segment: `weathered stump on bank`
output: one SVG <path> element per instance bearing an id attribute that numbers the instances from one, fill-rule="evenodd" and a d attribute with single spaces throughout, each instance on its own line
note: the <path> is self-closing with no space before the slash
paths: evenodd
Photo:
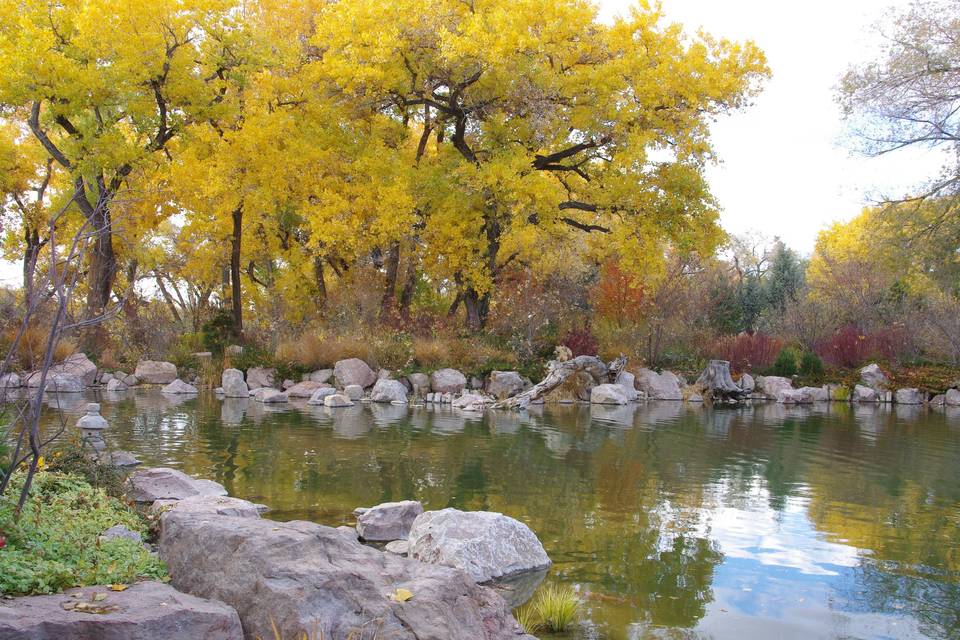
<path id="1" fill-rule="evenodd" d="M 742 388 L 733 381 L 730 371 L 730 362 L 721 360 L 711 360 L 694 385 L 699 388 L 704 399 L 716 404 L 738 404 L 743 401 L 746 394 Z"/>
<path id="2" fill-rule="evenodd" d="M 568 360 L 555 360 L 548 363 L 548 372 L 545 378 L 523 393 L 494 403 L 490 408 L 524 409 L 533 401 L 544 396 L 554 389 L 558 387 L 571 376 L 578 372 L 583 371 L 591 375 L 598 384 L 614 382 L 626 365 L 626 357 L 622 355 L 607 365 L 599 357 L 582 355 Z"/>

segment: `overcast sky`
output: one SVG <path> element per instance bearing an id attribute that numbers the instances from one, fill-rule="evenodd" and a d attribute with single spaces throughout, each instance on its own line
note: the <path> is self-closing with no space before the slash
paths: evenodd
<path id="1" fill-rule="evenodd" d="M 844 127 L 835 99 L 835 87 L 842 74 L 852 62 L 868 60 L 876 53 L 877 39 L 870 27 L 889 13 L 889 9 L 908 6 L 906 0 L 807 0 L 803 2 L 779 2 L 771 0 L 662 0 L 669 20 L 682 23 L 692 32 L 701 27 L 716 36 L 739 40 L 752 39 L 765 52 L 773 75 L 752 107 L 722 119 L 713 128 L 716 150 L 723 164 L 709 169 L 709 182 L 723 209 L 722 224 L 731 233 L 755 231 L 768 236 L 779 236 L 789 245 L 806 254 L 812 250 L 818 231 L 836 220 L 846 220 L 858 214 L 863 206 L 884 196 L 895 196 L 937 171 L 942 163 L 937 153 L 907 150 L 881 158 L 870 159 L 851 153 L 843 141 Z M 633 4 L 628 0 L 598 0 L 606 17 Z"/>
<path id="2" fill-rule="evenodd" d="M 867 60 L 874 54 L 877 40 L 869 28 L 893 7 L 906 7 L 908 0 L 808 0 L 804 2 L 777 2 L 770 0 L 662 0 L 668 19 L 682 23 L 692 32 L 701 27 L 716 36 L 755 41 L 767 55 L 773 75 L 754 105 L 736 114 L 724 117 L 713 127 L 715 146 L 722 163 L 709 169 L 709 182 L 723 209 L 722 224 L 731 233 L 757 232 L 770 237 L 779 236 L 789 245 L 805 254 L 811 252 L 818 232 L 833 221 L 850 219 L 865 205 L 884 195 L 897 195 L 938 170 L 941 159 L 932 152 L 908 150 L 873 160 L 852 153 L 843 142 L 844 127 L 835 100 L 835 87 L 841 74 L 853 62 Z M 18 266 L 0 261 L 0 283 L 12 285 L 19 281 Z M 633 0 L 598 0 L 605 18 L 630 6 Z"/>

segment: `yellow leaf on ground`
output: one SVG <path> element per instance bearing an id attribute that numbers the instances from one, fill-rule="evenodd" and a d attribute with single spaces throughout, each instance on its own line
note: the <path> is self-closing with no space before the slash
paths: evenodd
<path id="1" fill-rule="evenodd" d="M 109 586 L 109 589 L 113 591 L 120 592 L 126 590 L 128 587 L 128 585 L 122 584 L 113 584 Z"/>
<path id="2" fill-rule="evenodd" d="M 413 594 L 408 590 L 404 588 L 398 588 L 394 593 L 390 595 L 390 599 L 397 602 L 405 602 L 413 597 Z"/>

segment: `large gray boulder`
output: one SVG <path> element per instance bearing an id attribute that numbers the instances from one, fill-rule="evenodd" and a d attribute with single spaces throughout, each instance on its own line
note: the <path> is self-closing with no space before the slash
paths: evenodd
<path id="1" fill-rule="evenodd" d="M 960 406 L 960 390 L 956 389 L 948 389 L 944 395 L 944 404 L 948 406 Z"/>
<path id="2" fill-rule="evenodd" d="M 759 391 L 768 399 L 776 400 L 782 390 L 787 390 L 792 389 L 792 382 L 789 378 L 778 376 L 758 376 L 755 381 L 757 390 Z"/>
<path id="3" fill-rule="evenodd" d="M 194 386 L 189 384 L 179 379 L 177 379 L 164 386 L 161 390 L 162 393 L 175 395 L 182 394 L 198 394 L 198 389 Z"/>
<path id="4" fill-rule="evenodd" d="M 914 405 L 924 404 L 925 396 L 919 389 L 913 388 L 903 388 L 897 390 L 895 394 L 895 400 L 896 404 Z"/>
<path id="5" fill-rule="evenodd" d="M 487 406 L 493 403 L 493 398 L 476 392 L 468 392 L 454 399 L 451 398 L 450 403 L 452 408 L 473 412 L 482 412 L 486 410 Z M 448 401 L 444 397 L 444 402 Z"/>
<path id="6" fill-rule="evenodd" d="M 203 479 L 196 479 L 178 470 L 161 467 L 138 470 L 130 475 L 127 481 L 126 496 L 135 502 L 150 503 L 160 500 L 181 500 L 196 496 L 226 496 L 227 492 L 222 485 L 212 481 Z"/>
<path id="7" fill-rule="evenodd" d="M 155 361 L 145 360 L 137 363 L 135 371 L 133 375 L 141 382 L 149 384 L 168 384 L 177 379 L 177 368 L 173 363 L 162 361 Z"/>
<path id="8" fill-rule="evenodd" d="M 0 389 L 4 389 L 19 388 L 21 385 L 21 379 L 19 375 L 15 373 L 8 373 L 0 376 Z"/>
<path id="9" fill-rule="evenodd" d="M 467 381 L 463 373 L 455 369 L 445 368 L 433 372 L 430 377 L 432 392 L 443 393 L 459 393 L 465 388 Z"/>
<path id="10" fill-rule="evenodd" d="M 220 602 L 203 599 L 180 592 L 170 585 L 159 582 L 139 582 L 122 591 L 113 591 L 107 586 L 76 588 L 57 595 L 34 596 L 0 600 L 0 640 L 242 640 L 244 636 L 239 617 L 234 609 Z"/>
<path id="11" fill-rule="evenodd" d="M 879 392 L 886 390 L 889 384 L 889 380 L 878 365 L 875 362 L 864 367 L 860 371 L 860 380 L 861 384 Z"/>
<path id="12" fill-rule="evenodd" d="M 233 368 L 229 368 L 222 371 L 221 382 L 221 386 L 225 397 L 236 398 L 244 398 L 249 397 L 249 389 L 242 371 Z"/>
<path id="13" fill-rule="evenodd" d="M 55 375 L 62 374 L 76 377 L 80 379 L 84 387 L 94 385 L 97 375 L 97 366 L 83 353 L 76 353 L 67 357 L 62 362 L 51 367 L 49 373 Z"/>
<path id="14" fill-rule="evenodd" d="M 334 370 L 334 377 L 338 387 L 344 388 L 350 385 L 358 385 L 363 388 L 367 388 L 375 383 L 377 379 L 377 374 L 362 360 L 358 358 L 351 358 L 335 362 Z"/>
<path id="15" fill-rule="evenodd" d="M 518 573 L 548 567 L 551 562 L 538 538 L 524 523 L 499 513 L 486 511 L 466 512 L 451 508 L 438 511 L 427 511 L 416 518 L 408 537 L 410 557 L 428 563 L 456 567 L 463 570 L 475 581 L 479 583 Z"/>
<path id="16" fill-rule="evenodd" d="M 275 369 L 271 368 L 256 367 L 252 367 L 246 370 L 246 383 L 251 391 L 259 388 L 268 387 L 273 387 L 275 383 Z"/>
<path id="17" fill-rule="evenodd" d="M 116 378 L 112 378 L 107 382 L 106 387 L 106 392 L 120 392 L 127 391 L 129 388 L 127 384 L 120 379 Z"/>
<path id="18" fill-rule="evenodd" d="M 311 372 L 306 379 L 314 382 L 328 383 L 333 376 L 333 369 L 322 369 Z"/>
<path id="19" fill-rule="evenodd" d="M 322 388 L 328 388 L 332 386 L 326 383 L 307 380 L 295 384 L 286 390 L 287 395 L 292 398 L 310 398 L 317 389 Z"/>
<path id="20" fill-rule="evenodd" d="M 337 393 L 335 389 L 328 386 L 324 386 L 315 390 L 308 400 L 307 404 L 312 405 L 323 405 L 326 397 Z"/>
<path id="21" fill-rule="evenodd" d="M 410 373 L 407 378 L 411 386 L 412 392 L 415 396 L 424 396 L 431 391 L 430 384 L 430 378 L 425 373 Z"/>
<path id="22" fill-rule="evenodd" d="M 636 388 L 636 377 L 633 373 L 626 371 L 621 371 L 617 377 L 615 383 L 620 386 L 629 401 L 636 401 L 640 399 L 640 393 Z"/>
<path id="23" fill-rule="evenodd" d="M 502 598 L 494 590 L 478 586 L 464 572 L 419 562 L 375 549 L 336 529 L 304 521 L 280 522 L 218 515 L 181 513 L 175 510 L 163 515 L 159 545 L 160 557 L 167 562 L 174 587 L 201 597 L 217 599 L 237 609 L 247 638 L 274 638 L 273 625 L 284 638 L 294 637 L 305 630 L 333 640 L 345 640 L 375 629 L 378 637 L 403 640 L 534 640 L 522 633 Z M 390 597 L 401 587 L 413 595 L 404 603 Z"/>
<path id="24" fill-rule="evenodd" d="M 620 384 L 601 384 L 595 386 L 591 389 L 590 402 L 594 404 L 624 405 L 631 401 L 627 396 L 625 389 Z"/>
<path id="25" fill-rule="evenodd" d="M 636 385 L 641 390 L 645 392 L 648 398 L 656 400 L 672 400 L 674 401 L 683 400 L 683 394 L 681 388 L 681 383 L 679 379 L 673 372 L 665 371 L 659 374 L 649 369 L 644 368 L 640 370 L 636 377 Z"/>
<path id="26" fill-rule="evenodd" d="M 82 393 L 86 386 L 81 378 L 75 375 L 63 373 L 49 373 L 47 377 L 44 390 L 48 393 Z"/>
<path id="27" fill-rule="evenodd" d="M 523 378 L 515 371 L 492 371 L 489 376 L 486 386 L 486 392 L 500 400 L 512 397 L 523 391 L 525 384 Z"/>
<path id="28" fill-rule="evenodd" d="M 249 501 L 224 495 L 196 495 L 179 500 L 165 499 L 154 501 L 150 511 L 154 513 L 164 513 L 174 510 L 181 512 L 222 515 L 237 517 L 258 517 L 270 509 L 264 505 L 253 503 Z"/>
<path id="29" fill-rule="evenodd" d="M 416 518 L 425 511 L 419 501 L 406 500 L 404 501 L 383 503 L 367 509 L 358 509 L 356 529 L 358 536 L 364 540 L 385 542 L 390 541 L 407 539 L 411 527 Z"/>
<path id="30" fill-rule="evenodd" d="M 407 402 L 407 389 L 400 381 L 388 379 L 378 379 L 371 392 L 371 399 L 373 402 L 386 403 L 392 402 L 401 403 Z"/>
<path id="31" fill-rule="evenodd" d="M 880 398 L 878 392 L 874 389 L 870 387 L 858 384 L 854 388 L 851 398 L 851 402 L 879 402 Z"/>

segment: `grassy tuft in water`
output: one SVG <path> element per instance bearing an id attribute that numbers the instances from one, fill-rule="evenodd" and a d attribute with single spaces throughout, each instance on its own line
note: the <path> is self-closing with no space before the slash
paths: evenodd
<path id="1" fill-rule="evenodd" d="M 578 618 L 580 606 L 580 602 L 574 590 L 570 586 L 550 585 L 539 590 L 531 602 L 514 610 L 513 614 L 518 623 L 526 633 L 533 634 L 540 631 L 559 632 L 567 630 Z"/>

